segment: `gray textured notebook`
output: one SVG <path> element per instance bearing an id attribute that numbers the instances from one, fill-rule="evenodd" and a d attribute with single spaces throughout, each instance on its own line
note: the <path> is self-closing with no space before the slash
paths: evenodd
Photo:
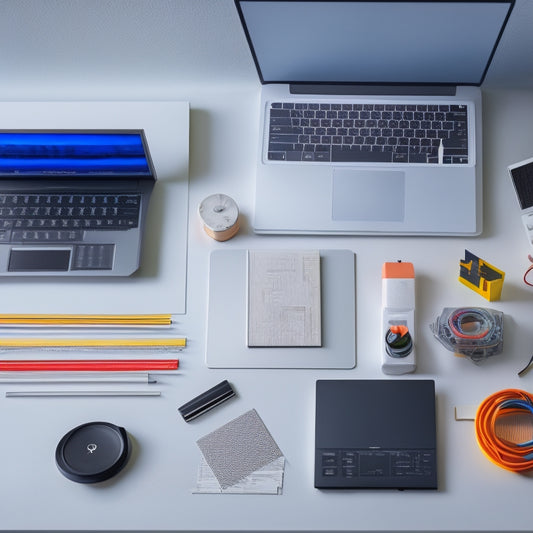
<path id="1" fill-rule="evenodd" d="M 249 347 L 300 346 L 321 346 L 321 294 L 320 255 L 318 250 L 249 250 L 248 255 L 248 338 L 247 343 Z"/>

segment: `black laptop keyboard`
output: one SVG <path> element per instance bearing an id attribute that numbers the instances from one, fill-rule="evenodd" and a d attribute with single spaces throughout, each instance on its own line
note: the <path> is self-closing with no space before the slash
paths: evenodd
<path id="1" fill-rule="evenodd" d="M 141 196 L 137 194 L 82 194 L 77 193 L 46 194 L 0 193 L 0 242 L 24 243 L 35 242 L 70 242 L 82 240 L 84 231 L 91 230 L 125 230 L 138 227 Z"/>
<path id="2" fill-rule="evenodd" d="M 331 103 L 275 102 L 270 104 L 269 114 L 268 161 L 326 162 L 450 164 L 464 165 L 469 163 L 468 144 L 468 116 L 467 105 L 371 103 Z"/>

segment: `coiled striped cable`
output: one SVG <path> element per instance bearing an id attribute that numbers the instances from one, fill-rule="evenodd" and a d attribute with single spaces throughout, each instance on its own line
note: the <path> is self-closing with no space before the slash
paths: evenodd
<path id="1" fill-rule="evenodd" d="M 489 396 L 478 407 L 475 420 L 475 429 L 477 442 L 483 452 L 491 462 L 503 468 L 515 472 L 521 472 L 533 469 L 533 439 L 518 443 L 512 442 L 502 437 L 497 435 L 496 426 L 497 421 L 503 417 L 514 415 L 528 415 L 533 416 L 533 394 L 517 389 L 505 389 Z"/>

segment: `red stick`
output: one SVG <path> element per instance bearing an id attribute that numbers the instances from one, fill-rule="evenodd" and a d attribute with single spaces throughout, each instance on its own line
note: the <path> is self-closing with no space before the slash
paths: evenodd
<path id="1" fill-rule="evenodd" d="M 118 359 L 116 360 L 32 360 L 14 361 L 0 360 L 0 371 L 131 371 L 154 370 L 173 370 L 178 368 L 179 363 L 179 359 L 140 359 L 126 360 Z"/>

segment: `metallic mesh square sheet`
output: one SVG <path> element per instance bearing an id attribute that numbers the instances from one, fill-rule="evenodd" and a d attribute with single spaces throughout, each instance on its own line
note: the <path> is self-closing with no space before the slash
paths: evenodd
<path id="1" fill-rule="evenodd" d="M 222 488 L 230 487 L 253 472 L 265 466 L 283 455 L 257 412 L 253 409 L 244 414 L 198 440 L 197 443 L 207 463 L 212 470 Z"/>

